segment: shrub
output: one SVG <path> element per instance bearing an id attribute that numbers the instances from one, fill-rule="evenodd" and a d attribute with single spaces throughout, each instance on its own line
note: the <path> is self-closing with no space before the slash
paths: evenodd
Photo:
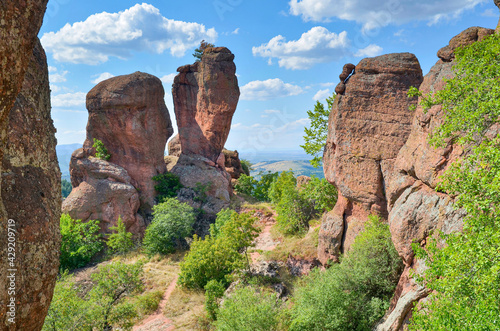
<path id="1" fill-rule="evenodd" d="M 310 182 L 303 187 L 300 191 L 304 198 L 311 202 L 317 214 L 321 214 L 328 211 L 332 210 L 336 203 L 337 199 L 337 191 L 334 185 L 330 184 L 326 179 L 320 179 L 312 175 Z"/>
<path id="2" fill-rule="evenodd" d="M 182 203 L 174 198 L 170 198 L 153 207 L 153 220 L 146 230 L 143 245 L 146 253 L 150 256 L 157 254 L 165 254 L 172 253 L 176 246 L 180 247 L 180 241 L 191 234 L 196 217 L 193 208 L 186 203 Z"/>
<path id="3" fill-rule="evenodd" d="M 208 315 L 211 320 L 216 320 L 219 308 L 219 300 L 224 294 L 226 288 L 222 283 L 216 280 L 210 280 L 205 286 L 205 310 L 207 311 Z"/>
<path id="4" fill-rule="evenodd" d="M 246 194 L 252 196 L 257 182 L 253 177 L 248 175 L 242 174 L 238 180 L 236 186 L 235 184 L 235 188 L 238 192 Z"/>
<path id="5" fill-rule="evenodd" d="M 245 174 L 245 175 L 250 176 L 250 172 L 254 169 L 252 167 L 253 165 L 250 161 L 245 159 L 241 159 L 240 162 L 243 170 Z"/>
<path id="6" fill-rule="evenodd" d="M 100 159 L 108 161 L 111 157 L 111 156 L 101 140 L 94 138 L 93 141 L 94 142 L 93 147 L 96 151 L 95 156 L 96 157 Z"/>
<path id="7" fill-rule="evenodd" d="M 132 239 L 132 233 L 126 231 L 125 225 L 120 215 L 116 226 L 110 227 L 110 230 L 115 231 L 108 237 L 107 245 L 113 253 L 124 254 L 130 251 L 134 247 L 134 243 Z"/>
<path id="8" fill-rule="evenodd" d="M 258 294 L 252 287 L 244 287 L 236 290 L 230 297 L 225 299 L 223 304 L 220 308 L 217 317 L 217 321 L 215 322 L 216 330 L 225 331 L 232 331 L 236 330 L 243 331 L 266 330 L 277 330 L 279 322 L 280 305 L 278 305 L 276 295 L 262 291 Z"/>
<path id="9" fill-rule="evenodd" d="M 203 240 L 195 235 L 189 251 L 180 265 L 181 270 L 178 282 L 184 287 L 196 289 L 203 289 L 210 280 L 216 280 L 227 286 L 230 282 L 229 276 L 234 271 L 242 268 L 248 265 L 248 258 L 246 255 L 246 248 L 251 245 L 254 239 L 257 237 L 259 230 L 253 226 L 256 219 L 247 213 L 240 214 L 232 213 L 230 221 L 227 221 L 220 227 L 219 232 L 216 236 L 206 236 Z"/>
<path id="10" fill-rule="evenodd" d="M 99 232 L 99 222 L 96 220 L 91 220 L 87 222 L 72 219 L 68 214 L 62 214 L 60 220 L 61 243 L 60 264 L 60 270 L 70 270 L 84 266 L 104 247 Z"/>
<path id="11" fill-rule="evenodd" d="M 64 179 L 62 179 L 61 184 L 61 188 L 62 198 L 67 198 L 71 192 L 72 190 L 72 186 L 70 182 Z"/>
<path id="12" fill-rule="evenodd" d="M 261 176 L 260 180 L 256 183 L 253 195 L 257 200 L 262 201 L 270 201 L 269 195 L 269 191 L 273 182 L 278 178 L 279 173 L 278 172 L 272 173 L 270 172 L 266 174 L 260 173 L 259 175 Z"/>
<path id="13" fill-rule="evenodd" d="M 160 174 L 151 178 L 158 183 L 155 185 L 155 189 L 158 194 L 157 198 L 159 202 L 163 202 L 163 200 L 176 197 L 178 191 L 184 186 L 180 182 L 180 178 L 176 175 L 172 173 L 166 172 L 168 173 Z"/>
<path id="14" fill-rule="evenodd" d="M 336 264 L 324 272 L 317 270 L 312 273 L 296 290 L 294 299 L 295 303 L 291 311 L 291 321 L 290 330 L 371 330 L 374 325 L 384 314 L 397 283 L 402 269 L 402 263 L 392 243 L 391 236 L 387 225 L 381 223 L 376 217 L 371 217 L 363 232 L 359 234 L 347 255 L 342 259 L 340 264 Z"/>
<path id="15" fill-rule="evenodd" d="M 138 311 L 140 315 L 145 316 L 149 315 L 156 311 L 163 296 L 163 291 L 151 291 L 143 294 L 135 298 L 135 303 Z"/>

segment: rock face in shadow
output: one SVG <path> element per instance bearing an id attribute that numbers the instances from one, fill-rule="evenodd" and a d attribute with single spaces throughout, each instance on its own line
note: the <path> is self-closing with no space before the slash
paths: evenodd
<path id="1" fill-rule="evenodd" d="M 391 304 L 391 308 L 382 324 L 376 330 L 402 330 L 411 318 L 411 310 L 414 303 L 426 297 L 429 291 L 417 285 L 410 275 L 410 269 L 418 271 L 423 268 L 423 262 L 415 259 L 411 246 L 414 242 L 424 246 L 432 230 L 439 230 L 446 234 L 462 230 L 464 212 L 454 209 L 452 197 L 434 190 L 440 181 L 440 177 L 453 162 L 464 156 L 460 147 L 449 142 L 446 147 L 436 148 L 428 143 L 429 136 L 443 121 L 444 113 L 441 105 L 436 105 L 426 111 L 420 106 L 417 107 L 413 121 L 409 138 L 398 154 L 392 174 L 388 180 L 387 191 L 389 214 L 388 218 L 393 242 L 405 265 L 405 270 L 399 282 L 397 290 Z M 439 60 L 425 77 L 420 89 L 423 95 L 441 90 L 445 87 L 444 79 L 453 78 L 454 52 L 457 47 L 469 45 L 493 33 L 491 29 L 474 27 L 468 29 L 451 39 L 450 44 L 438 51 Z"/>
<path id="2" fill-rule="evenodd" d="M 222 152 L 224 155 L 225 164 L 224 165 L 227 172 L 228 172 L 232 179 L 238 179 L 241 175 L 245 173 L 241 164 L 238 151 L 231 151 L 224 148 Z"/>
<path id="3" fill-rule="evenodd" d="M 26 25 L 30 31 L 26 32 L 23 25 L 16 37 L 23 47 L 17 48 L 14 54 L 19 57 L 17 63 L 8 68 L 2 65 L 2 80 L 21 78 L 22 88 L 15 101 L 14 107 L 4 114 L 7 122 L 6 141 L 2 147 L 1 178 L 2 212 L 2 226 L 0 237 L 4 242 L 1 257 L 5 264 L 1 269 L 0 314 L 2 322 L 1 330 L 41 330 L 51 300 L 59 266 L 60 235 L 59 224 L 61 209 L 61 177 L 56 154 L 55 130 L 50 113 L 50 92 L 46 55 L 36 35 L 39 28 L 46 1 L 27 1 L 22 3 L 14 1 L 21 16 L 16 23 Z M 7 291 L 8 269 L 15 269 L 15 316 L 15 324 L 8 322 L 10 296 Z M 7 254 L 7 228 L 10 223 L 15 231 L 15 260 L 12 265 L 7 266 L 8 258 L 13 256 Z M 6 15 L 5 2 L 1 2 L 1 34 L 5 32 L 3 24 Z M 4 48 L 4 35 L 0 39 L 1 49 L 14 51 L 15 47 L 9 46 Z M 22 69 L 26 55 L 30 61 L 24 74 Z M 3 72 L 10 69 L 17 74 L 3 76 Z M 1 60 L 10 59 L 10 55 L 0 54 Z M 27 43 L 34 44 L 34 48 L 28 50 Z M 4 84 L 0 90 L 6 89 L 9 84 Z M 25 5 L 35 6 L 28 10 Z M 31 20 L 24 21 L 25 17 Z"/>
<path id="4" fill-rule="evenodd" d="M 139 194 L 136 188 L 131 184 L 132 179 L 125 169 L 115 164 L 87 155 L 84 149 L 80 148 L 73 153 L 70 164 L 72 185 L 74 187 L 70 195 L 64 200 L 62 209 L 64 213 L 68 213 L 73 219 L 90 220 L 100 220 L 101 233 L 111 233 L 110 227 L 117 224 L 118 217 L 121 217 L 128 231 L 137 235 L 143 235 L 146 225 L 142 216 L 138 214 L 140 203 Z"/>
<path id="5" fill-rule="evenodd" d="M 215 163 L 221 153 L 228 136 L 230 129 L 232 117 L 236 109 L 240 93 L 236 74 L 236 67 L 233 61 L 235 56 L 225 47 L 207 48 L 200 62 L 178 68 L 179 73 L 174 80 L 172 91 L 176 117 L 179 130 L 179 137 L 182 148 L 182 153 L 186 155 L 200 155 Z"/>
<path id="6" fill-rule="evenodd" d="M 391 172 L 397 154 L 406 141 L 410 133 L 413 114 L 409 109 L 410 105 L 416 104 L 417 100 L 407 98 L 407 92 L 411 86 L 419 87 L 423 79 L 419 62 L 412 53 L 399 53 L 364 59 L 354 69 L 350 65 L 341 76 L 346 76 L 347 71 L 354 72 L 345 83 L 345 91 L 343 95 L 337 95 L 329 119 L 328 137 L 324 153 L 324 170 L 326 179 L 337 187 L 339 193 L 338 202 L 332 211 L 324 216 L 319 236 L 318 256 L 321 262 L 325 263 L 329 260 L 336 261 L 340 252 L 347 251 L 357 235 L 363 228 L 369 214 L 376 214 L 386 218 L 388 214 L 386 192 L 386 181 Z"/>
<path id="7" fill-rule="evenodd" d="M 154 189 L 155 182 L 151 179 L 154 175 L 165 173 L 164 153 L 167 140 L 173 134 L 173 130 L 169 114 L 164 101 L 164 91 L 162 83 L 157 77 L 141 72 L 136 72 L 132 74 L 114 77 L 99 83 L 87 94 L 87 108 L 89 112 L 89 118 L 87 126 L 87 137 L 84 144 L 84 149 L 91 150 L 94 138 L 100 139 L 111 154 L 109 161 L 126 169 L 132 180 L 131 182 L 139 191 L 142 210 L 147 213 L 151 211 L 156 193 Z"/>
<path id="8" fill-rule="evenodd" d="M 178 68 L 179 74 L 175 77 L 172 91 L 181 147 L 181 154 L 171 172 L 179 176 L 181 183 L 186 187 L 179 194 L 179 199 L 190 203 L 212 215 L 221 209 L 229 206 L 229 201 L 232 194 L 231 179 L 225 168 L 225 159 L 222 151 L 230 130 L 232 118 L 235 111 L 240 94 L 236 74 L 236 67 L 233 61 L 235 56 L 225 47 L 207 48 L 200 62 Z M 191 199 L 198 195 L 201 187 L 206 193 L 205 203 L 200 207 L 197 202 Z"/>
<path id="9" fill-rule="evenodd" d="M 179 136 L 179 134 L 176 134 L 168 143 L 168 155 L 171 156 L 179 157 L 181 153 L 181 146 Z"/>

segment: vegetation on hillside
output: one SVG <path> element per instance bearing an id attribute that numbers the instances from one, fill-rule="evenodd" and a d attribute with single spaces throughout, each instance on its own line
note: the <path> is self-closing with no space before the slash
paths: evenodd
<path id="1" fill-rule="evenodd" d="M 454 164 L 446 173 L 439 189 L 457 197 L 455 205 L 467 212 L 463 232 L 440 236 L 440 240 L 432 239 L 425 249 L 415 246 L 417 257 L 425 260 L 429 268 L 419 280 L 433 291 L 426 302 L 416 307 L 411 326 L 411 330 L 496 330 L 500 328 L 500 221 L 500 136 L 488 137 L 485 133 L 491 125 L 499 122 L 500 108 L 500 36 L 496 34 L 456 52 L 455 78 L 450 79 L 443 90 L 432 95 L 423 96 L 422 104 L 426 109 L 434 104 L 442 104 L 445 112 L 444 123 L 433 132 L 431 143 L 440 146 L 446 145 L 450 138 L 472 152 L 464 159 Z M 438 245 L 444 238 L 447 246 Z"/>
<path id="2" fill-rule="evenodd" d="M 72 190 L 72 186 L 70 182 L 64 179 L 62 179 L 61 183 L 61 187 L 62 197 L 63 199 L 67 197 L 68 197 Z"/>

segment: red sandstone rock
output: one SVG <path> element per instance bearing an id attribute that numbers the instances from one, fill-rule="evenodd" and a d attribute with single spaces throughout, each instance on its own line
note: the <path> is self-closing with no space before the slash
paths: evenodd
<path id="1" fill-rule="evenodd" d="M 350 75 L 354 73 L 355 68 L 356 68 L 354 64 L 349 63 L 344 65 L 342 73 L 339 76 L 341 82 L 345 82 L 346 79 L 349 78 Z"/>
<path id="2" fill-rule="evenodd" d="M 124 168 L 112 163 L 87 155 L 82 147 L 75 151 L 72 156 L 70 166 L 73 189 L 70 194 L 64 201 L 62 207 L 63 213 L 67 213 L 74 219 L 80 219 L 84 221 L 93 220 L 100 220 L 101 232 L 107 234 L 111 233 L 110 227 L 117 225 L 118 218 L 121 217 L 128 231 L 139 236 L 143 234 L 146 226 L 142 217 L 137 214 L 140 206 L 139 195 L 135 187 L 131 184 L 132 179 Z"/>
<path id="3" fill-rule="evenodd" d="M 225 158 L 225 162 L 224 166 L 227 172 L 228 172 L 232 179 L 238 179 L 241 175 L 245 173 L 242 167 L 239 157 L 239 153 L 236 151 L 232 151 L 225 149 L 223 149 L 223 154 Z"/>
<path id="4" fill-rule="evenodd" d="M 93 138 L 101 139 L 111 155 L 110 161 L 126 169 L 132 179 L 132 183 L 139 191 L 141 202 L 141 207 L 145 212 L 149 212 L 154 204 L 156 193 L 154 189 L 155 183 L 151 178 L 166 171 L 164 160 L 164 153 L 166 142 L 173 132 L 169 114 L 164 101 L 164 90 L 161 82 L 157 77 L 144 73 L 137 72 L 127 75 L 114 77 L 97 84 L 87 95 L 87 108 L 89 112 L 89 118 L 87 126 L 87 137 L 84 145 L 84 149 L 90 149 L 93 144 Z"/>
<path id="5" fill-rule="evenodd" d="M 16 6 L 19 32 L 15 37 L 13 43 L 21 43 L 21 49 L 9 45 L 5 47 L 4 37 L 5 27 L 0 28 L 0 50 L 10 50 L 19 58 L 17 63 L 11 67 L 1 66 L 2 79 L 20 78 L 12 75 L 3 76 L 3 71 L 12 70 L 23 79 L 21 92 L 17 96 L 15 104 L 8 114 L 7 138 L 0 154 L 3 156 L 1 164 L 2 227 L 0 233 L 5 246 L 0 255 L 4 264 L 0 269 L 0 313 L 2 330 L 41 330 L 51 300 L 59 266 L 60 235 L 59 226 L 61 207 L 61 184 L 60 173 L 55 150 L 56 145 L 55 130 L 50 114 L 50 91 L 46 55 L 36 36 L 44 9 L 45 2 L 39 0 L 27 13 L 25 6 L 33 6 L 35 1 L 20 2 L 16 1 L 0 3 L 0 25 L 12 12 L 13 8 L 4 8 L 11 3 Z M 16 308 L 15 324 L 7 322 L 7 300 L 12 296 L 7 293 L 7 240 L 7 219 L 15 220 L 16 240 L 16 251 L 15 262 L 9 269 L 17 269 L 15 290 Z M 25 74 L 21 74 L 24 56 L 31 60 Z M 34 48 L 28 50 L 26 37 L 36 43 Z M 10 60 L 10 55 L 1 54 L 0 58 Z M 4 10 L 12 11 L 5 14 Z"/>
<path id="6" fill-rule="evenodd" d="M 206 49 L 200 62 L 178 68 L 179 74 L 175 77 L 172 91 L 177 122 L 179 129 L 179 136 L 182 148 L 182 153 L 188 155 L 200 155 L 215 163 L 221 152 L 227 139 L 230 129 L 232 117 L 235 112 L 240 93 L 237 78 L 235 74 L 236 67 L 233 61 L 234 55 L 226 48 L 220 47 Z"/>
<path id="7" fill-rule="evenodd" d="M 179 134 L 176 134 L 168 143 L 168 155 L 170 156 L 174 156 L 179 157 L 181 153 L 181 145 L 180 143 Z"/>
<path id="8" fill-rule="evenodd" d="M 334 210 L 325 217 L 319 234 L 320 238 L 318 249 L 319 259 L 323 263 L 329 260 L 336 260 L 339 252 L 349 248 L 357 234 L 362 230 L 369 214 L 376 214 L 387 217 L 387 202 L 385 194 L 385 180 L 390 175 L 394 161 L 399 150 L 404 144 L 410 133 L 413 114 L 408 108 L 417 101 L 407 97 L 407 91 L 412 86 L 419 86 L 423 78 L 419 63 L 415 56 L 409 53 L 400 53 L 381 56 L 362 60 L 356 67 L 356 71 L 346 83 L 345 94 L 337 96 L 330 115 L 328 136 L 324 154 L 324 170 L 326 179 L 339 189 L 339 199 Z M 343 223 L 343 238 L 338 234 Z M 339 243 L 339 238 L 344 241 Z"/>
<path id="9" fill-rule="evenodd" d="M 486 37 L 494 33 L 495 30 L 485 28 L 477 27 L 472 27 L 465 30 L 458 35 L 451 39 L 448 45 L 440 49 L 437 54 L 439 58 L 446 62 L 451 62 L 454 58 L 454 51 L 459 47 L 463 47 L 474 43 L 474 42 L 483 40 Z"/>

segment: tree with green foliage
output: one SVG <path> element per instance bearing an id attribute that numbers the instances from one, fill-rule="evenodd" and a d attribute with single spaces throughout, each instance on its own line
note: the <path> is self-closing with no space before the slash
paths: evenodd
<path id="1" fill-rule="evenodd" d="M 154 187 L 158 195 L 157 198 L 158 202 L 162 202 L 166 199 L 176 197 L 178 192 L 184 186 L 180 182 L 179 176 L 169 172 L 163 174 L 157 175 L 151 178 L 158 183 Z"/>
<path id="2" fill-rule="evenodd" d="M 136 310 L 132 303 L 126 301 L 125 298 L 140 292 L 143 290 L 143 284 L 141 279 L 143 272 L 143 260 L 132 264 L 127 264 L 120 262 L 116 262 L 100 266 L 97 272 L 91 275 L 93 286 L 88 295 L 89 299 L 93 306 L 91 311 L 94 327 L 100 330 L 111 330 L 113 326 L 130 329 L 133 325 L 132 321 L 137 315 Z"/>
<path id="3" fill-rule="evenodd" d="M 202 239 L 195 235 L 189 251 L 180 265 L 181 271 L 179 275 L 178 283 L 187 288 L 203 289 L 210 280 L 215 280 L 226 286 L 231 282 L 231 273 L 236 270 L 242 269 L 249 266 L 249 262 L 247 254 L 247 248 L 251 246 L 254 239 L 257 237 L 260 230 L 254 226 L 256 219 L 248 213 L 238 214 L 232 210 L 230 219 L 228 221 L 226 213 L 220 214 L 224 219 L 219 226 L 211 227 L 211 234 Z"/>
<path id="4" fill-rule="evenodd" d="M 310 181 L 300 190 L 301 195 L 304 197 L 312 204 L 315 211 L 318 215 L 320 215 L 333 209 L 336 203 L 337 199 L 337 191 L 334 185 L 330 184 L 326 179 L 320 179 L 316 176 L 312 176 Z"/>
<path id="5" fill-rule="evenodd" d="M 214 322 L 217 318 L 219 308 L 219 304 L 220 298 L 222 298 L 226 289 L 223 283 L 212 278 L 204 287 L 205 291 L 205 309 L 208 313 L 208 317 Z"/>
<path id="6" fill-rule="evenodd" d="M 236 290 L 230 297 L 226 298 L 217 315 L 217 320 L 215 323 L 216 330 L 225 331 L 248 331 L 261 330 L 271 331 L 278 330 L 278 326 L 280 321 L 280 306 L 275 294 L 262 291 L 258 293 L 251 287 L 244 287 Z"/>
<path id="7" fill-rule="evenodd" d="M 62 214 L 60 220 L 61 243 L 60 264 L 60 270 L 72 270 L 84 266 L 103 248 L 103 244 L 100 233 L 99 221 L 95 220 L 90 220 L 86 222 L 72 219 L 68 214 Z"/>
<path id="8" fill-rule="evenodd" d="M 313 110 L 306 111 L 311 122 L 310 128 L 305 127 L 304 145 L 301 145 L 305 152 L 314 158 L 309 162 L 316 168 L 320 166 L 322 161 L 323 150 L 326 143 L 328 131 L 328 120 L 331 109 L 335 100 L 336 95 L 334 93 L 332 96 L 327 98 L 327 108 L 319 101 L 317 101 Z"/>
<path id="9" fill-rule="evenodd" d="M 417 279 L 433 291 L 425 302 L 415 308 L 410 330 L 500 330 L 500 221 L 500 135 L 489 140 L 485 134 L 491 125 L 499 122 L 500 104 L 500 35 L 495 34 L 455 52 L 456 63 L 454 69 L 455 77 L 448 80 L 444 89 L 434 94 L 423 95 L 416 89 L 411 90 L 411 95 L 421 95 L 421 105 L 426 109 L 435 104 L 442 104 L 445 116 L 442 124 L 433 132 L 430 142 L 437 146 L 444 146 L 451 140 L 460 144 L 468 152 L 462 161 L 454 163 L 446 172 L 438 189 L 456 197 L 455 206 L 466 212 L 463 232 L 439 236 L 429 241 L 425 249 L 414 245 L 417 257 L 424 260 L 429 268 L 421 275 L 416 275 Z"/>
<path id="10" fill-rule="evenodd" d="M 254 169 L 252 167 L 253 165 L 250 161 L 245 159 L 241 159 L 240 162 L 243 170 L 245 174 L 245 175 L 250 176 L 250 172 Z"/>
<path id="11" fill-rule="evenodd" d="M 261 179 L 257 180 L 253 177 L 242 174 L 238 180 L 238 182 L 235 187 L 238 192 L 246 194 L 251 196 L 260 201 L 269 201 L 269 191 L 271 184 L 275 181 L 279 174 L 278 172 L 272 173 L 270 172 L 265 174 L 261 172 L 259 175 Z"/>
<path id="12" fill-rule="evenodd" d="M 215 45 L 207 42 L 204 40 L 202 40 L 199 47 L 195 49 L 194 53 L 192 55 L 195 57 L 196 61 L 196 62 L 200 62 L 202 58 L 203 54 L 206 49 L 211 47 L 215 47 Z"/>
<path id="13" fill-rule="evenodd" d="M 132 233 L 127 231 L 122 219 L 120 215 L 116 226 L 111 226 L 110 229 L 113 233 L 109 235 L 107 242 L 108 247 L 112 253 L 121 254 L 125 254 L 131 250 L 134 246 L 134 243 L 132 239 Z"/>
<path id="14" fill-rule="evenodd" d="M 193 208 L 187 204 L 179 202 L 176 198 L 168 198 L 161 203 L 153 207 L 153 220 L 146 230 L 143 242 L 143 247 L 148 256 L 156 254 L 168 254 L 174 252 L 176 247 L 180 247 L 182 239 L 188 236 L 192 233 L 194 224 L 196 220 L 196 216 Z"/>
<path id="15" fill-rule="evenodd" d="M 61 183 L 61 187 L 62 197 L 63 199 L 68 197 L 72 190 L 72 186 L 70 182 L 64 179 L 62 179 Z"/>
<path id="16" fill-rule="evenodd" d="M 95 150 L 95 157 L 96 157 L 103 160 L 108 161 L 111 157 L 107 149 L 102 141 L 96 138 L 93 138 L 93 147 Z"/>
<path id="17" fill-rule="evenodd" d="M 371 216 L 364 230 L 356 238 L 349 252 L 342 258 L 340 264 L 335 264 L 325 271 L 316 269 L 295 289 L 294 304 L 291 309 L 291 318 L 289 330 L 336 330 L 340 331 L 351 330 L 372 330 L 373 326 L 381 319 L 387 309 L 403 268 L 403 264 L 392 242 L 388 225 L 382 223 L 377 217 Z"/>

